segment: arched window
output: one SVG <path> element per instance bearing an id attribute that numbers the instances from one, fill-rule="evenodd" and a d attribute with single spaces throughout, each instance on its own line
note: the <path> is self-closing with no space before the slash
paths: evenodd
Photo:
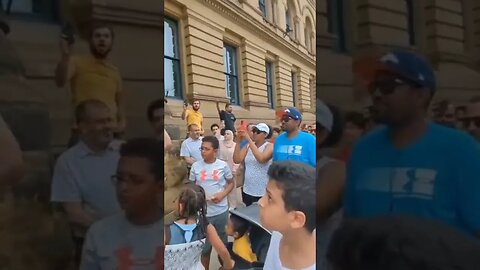
<path id="1" fill-rule="evenodd" d="M 327 7 L 328 33 L 335 35 L 337 39 L 337 42 L 335 48 L 337 50 L 343 52 L 347 51 L 346 39 L 345 35 L 344 14 L 344 0 L 327 0 Z"/>
<path id="2" fill-rule="evenodd" d="M 306 17 L 305 24 L 305 45 L 308 51 L 313 53 L 313 46 L 314 48 L 313 39 L 314 35 L 313 30 L 313 23 L 310 18 L 311 17 Z"/>
<path id="3" fill-rule="evenodd" d="M 286 26 L 286 30 L 291 38 L 292 38 L 296 39 L 297 37 L 295 19 L 297 14 L 296 13 L 295 6 L 292 0 L 288 0 L 287 2 L 287 6 L 285 12 Z"/>

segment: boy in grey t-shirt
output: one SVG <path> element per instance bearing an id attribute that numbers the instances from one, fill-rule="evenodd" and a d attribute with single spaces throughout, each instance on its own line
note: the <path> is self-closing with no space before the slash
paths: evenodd
<path id="1" fill-rule="evenodd" d="M 217 138 L 213 136 L 207 136 L 202 139 L 201 153 L 203 160 L 195 162 L 192 166 L 189 179 L 205 189 L 207 199 L 207 211 L 206 215 L 210 224 L 214 226 L 218 234 L 224 243 L 227 244 L 227 236 L 225 230 L 228 218 L 228 203 L 227 196 L 233 189 L 235 184 L 233 180 L 233 175 L 227 163 L 216 158 L 219 147 L 219 142 Z M 212 247 L 207 241 L 202 254 L 202 263 L 205 269 L 209 269 L 210 256 Z"/>
<path id="2" fill-rule="evenodd" d="M 120 151 L 121 156 L 116 175 L 112 177 L 116 185 L 117 195 L 121 206 L 124 212 L 99 221 L 92 226 L 87 235 L 82 257 L 80 270 L 114 270 L 118 269 L 141 270 L 158 270 L 163 269 L 164 231 L 162 203 L 164 186 L 163 177 L 163 143 L 153 139 L 134 139 L 123 145 Z"/>

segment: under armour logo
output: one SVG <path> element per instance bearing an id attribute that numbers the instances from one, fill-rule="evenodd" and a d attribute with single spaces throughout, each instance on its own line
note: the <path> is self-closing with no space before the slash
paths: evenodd
<path id="1" fill-rule="evenodd" d="M 155 258 L 136 259 L 136 260 L 132 258 L 132 252 L 131 248 L 124 247 L 119 249 L 115 252 L 118 262 L 118 266 L 117 270 L 131 270 L 135 266 L 149 266 L 154 265 L 156 270 L 163 270 L 164 254 L 164 247 L 156 247 Z"/>
<path id="2" fill-rule="evenodd" d="M 220 177 L 219 175 L 219 171 L 218 170 L 214 170 L 211 174 L 207 173 L 208 172 L 204 169 L 202 169 L 200 173 L 200 179 L 202 182 L 206 181 L 209 175 L 214 179 L 212 180 L 218 181 Z"/>
<path id="3" fill-rule="evenodd" d="M 207 173 L 205 169 L 203 169 L 202 171 L 201 169 L 200 176 L 201 181 L 205 181 L 207 177 Z"/>

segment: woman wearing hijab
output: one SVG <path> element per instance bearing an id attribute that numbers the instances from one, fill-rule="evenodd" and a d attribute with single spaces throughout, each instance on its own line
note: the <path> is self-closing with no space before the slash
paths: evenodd
<path id="1" fill-rule="evenodd" d="M 223 138 L 220 142 L 219 154 L 218 158 L 226 162 L 231 170 L 234 177 L 235 178 L 237 170 L 238 170 L 239 164 L 235 164 L 233 160 L 233 156 L 236 144 L 234 140 L 234 135 L 232 131 L 228 130 L 222 129 L 222 134 L 221 134 Z M 228 195 L 228 199 L 230 208 L 236 208 L 241 202 L 241 194 L 239 189 L 235 186 L 234 190 Z"/>

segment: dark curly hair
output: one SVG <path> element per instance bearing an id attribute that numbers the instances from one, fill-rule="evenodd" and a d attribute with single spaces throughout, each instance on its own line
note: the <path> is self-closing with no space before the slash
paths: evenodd
<path id="1" fill-rule="evenodd" d="M 480 265 L 480 243 L 464 234 L 453 229 L 446 225 L 429 220 L 403 215 L 395 216 L 391 215 L 382 217 L 358 220 L 347 220 L 335 233 L 331 241 L 327 256 L 328 260 L 336 269 L 345 270 L 455 270 L 478 270 Z"/>

